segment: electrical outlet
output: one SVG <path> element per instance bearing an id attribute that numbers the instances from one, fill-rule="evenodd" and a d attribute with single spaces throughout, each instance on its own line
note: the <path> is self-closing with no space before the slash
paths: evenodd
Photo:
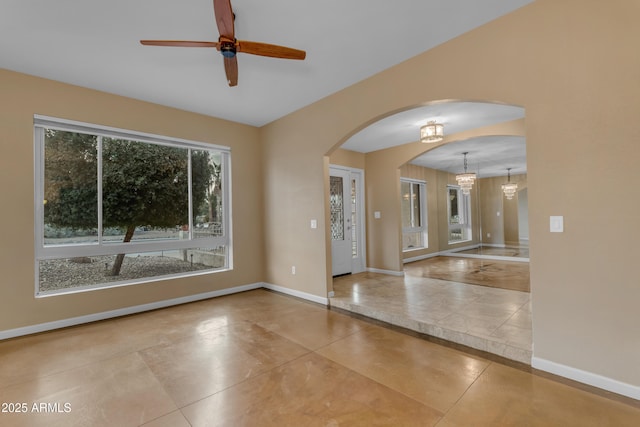
<path id="1" fill-rule="evenodd" d="M 291 268 L 291 274 L 294 275 L 296 274 L 296 268 L 297 267 L 293 266 Z"/>
<path id="2" fill-rule="evenodd" d="M 491 233 L 487 233 L 487 238 L 491 238 Z"/>

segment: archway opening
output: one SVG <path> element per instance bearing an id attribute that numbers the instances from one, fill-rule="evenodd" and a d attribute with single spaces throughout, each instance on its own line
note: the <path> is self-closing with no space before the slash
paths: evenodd
<path id="1" fill-rule="evenodd" d="M 515 172 L 510 178 L 518 181 L 521 190 L 526 187 L 526 156 L 524 132 L 524 109 L 514 106 L 484 102 L 451 101 L 433 103 L 394 113 L 372 123 L 350 136 L 341 147 L 329 154 L 329 164 L 363 168 L 365 174 L 367 249 L 367 272 L 351 277 L 334 278 L 332 304 L 338 306 L 343 298 L 347 298 L 342 284 L 355 284 L 359 292 L 344 306 L 365 316 L 380 311 L 386 306 L 401 306 L 406 318 L 387 313 L 385 320 L 396 318 L 402 326 L 413 325 L 422 332 L 458 342 L 460 337 L 466 337 L 462 344 L 484 349 L 491 348 L 500 355 L 530 364 L 531 355 L 530 300 L 528 292 L 495 288 L 475 283 L 466 283 L 465 275 L 451 276 L 447 279 L 431 278 L 422 268 L 414 268 L 416 262 L 451 255 L 457 250 L 477 250 L 476 254 L 461 254 L 465 257 L 506 257 L 505 251 L 499 255 L 486 254 L 489 248 L 506 250 L 514 234 L 519 245 L 523 227 L 518 222 L 523 209 L 516 200 L 515 209 L 509 209 L 499 189 L 506 178 L 508 167 Z M 462 152 L 477 154 L 469 163 L 478 178 L 465 208 L 469 229 L 465 234 L 451 223 L 454 216 L 460 223 L 462 204 L 452 213 L 452 192 L 457 191 L 455 175 L 463 170 Z M 419 143 L 419 127 L 431 120 L 444 124 L 445 140 L 432 145 Z M 458 300 L 445 303 L 434 296 L 424 296 L 425 289 L 451 292 Z M 379 307 L 360 306 L 353 301 L 376 300 L 372 295 L 364 295 L 369 290 L 380 290 L 384 296 L 378 301 Z M 509 307 L 498 307 L 500 298 L 489 299 L 502 292 L 512 292 Z M 425 214 L 418 222 L 423 228 L 415 227 L 415 222 L 406 230 L 405 218 L 416 218 L 416 214 Z M 475 275 L 487 275 L 487 263 L 474 270 Z M 422 239 L 408 239 L 405 232 L 422 234 Z M 417 199 L 425 201 L 423 206 L 402 202 Z M 492 215 L 502 220 L 499 231 Z M 450 273 L 456 273 L 456 265 L 447 267 Z M 494 311 L 482 304 L 494 304 Z M 509 275 L 511 270 L 507 268 L 502 275 Z M 526 274 L 528 283 L 528 262 Z"/>

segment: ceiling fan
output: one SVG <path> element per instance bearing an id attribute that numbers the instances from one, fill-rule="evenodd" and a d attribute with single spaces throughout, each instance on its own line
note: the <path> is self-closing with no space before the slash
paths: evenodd
<path id="1" fill-rule="evenodd" d="M 240 52 L 257 55 L 277 58 L 303 60 L 306 55 L 305 51 L 266 43 L 236 40 L 234 29 L 234 20 L 235 16 L 232 10 L 230 0 L 213 0 L 214 12 L 219 33 L 218 42 L 198 41 L 154 40 L 140 40 L 141 45 L 154 46 L 193 47 L 202 47 L 215 48 L 223 55 L 225 71 L 229 86 L 236 86 L 238 81 L 238 68 L 236 54 Z"/>

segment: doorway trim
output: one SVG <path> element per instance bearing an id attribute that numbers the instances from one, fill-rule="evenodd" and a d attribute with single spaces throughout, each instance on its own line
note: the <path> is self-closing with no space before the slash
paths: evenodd
<path id="1" fill-rule="evenodd" d="M 352 258 L 351 269 L 351 273 L 357 273 L 366 271 L 366 222 L 364 193 L 365 189 L 365 171 L 361 169 L 338 165 L 329 164 L 329 176 L 339 173 L 344 174 L 345 172 L 349 174 L 350 182 L 355 181 L 356 195 L 355 199 L 356 217 L 356 224 L 354 228 L 355 232 L 356 240 L 357 256 Z M 333 257 L 333 253 L 330 255 Z"/>

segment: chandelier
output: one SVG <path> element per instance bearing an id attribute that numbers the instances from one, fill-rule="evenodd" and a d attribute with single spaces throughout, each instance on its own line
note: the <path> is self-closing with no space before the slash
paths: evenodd
<path id="1" fill-rule="evenodd" d="M 428 123 L 420 128 L 420 141 L 423 143 L 433 143 L 442 141 L 444 137 L 443 124 L 436 123 L 435 121 L 429 121 Z"/>
<path id="2" fill-rule="evenodd" d="M 510 170 L 513 168 L 507 168 L 508 174 L 508 181 L 506 184 L 502 184 L 502 189 L 504 193 L 506 198 L 509 200 L 513 199 L 518 187 L 517 183 L 511 183 L 510 180 Z"/>
<path id="3" fill-rule="evenodd" d="M 456 175 L 456 180 L 462 191 L 466 195 L 470 194 L 470 189 L 471 191 L 473 185 L 476 178 L 476 173 L 467 173 L 467 156 L 468 152 L 463 153 L 464 157 L 464 173 Z"/>

